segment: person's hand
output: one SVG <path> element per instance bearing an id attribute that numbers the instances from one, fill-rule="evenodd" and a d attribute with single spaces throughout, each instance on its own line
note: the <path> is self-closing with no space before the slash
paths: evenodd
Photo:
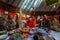
<path id="1" fill-rule="evenodd" d="M 27 27 L 29 27 L 28 25 Z"/>
<path id="2" fill-rule="evenodd" d="M 39 25 L 40 24 L 36 24 L 35 27 Z"/>

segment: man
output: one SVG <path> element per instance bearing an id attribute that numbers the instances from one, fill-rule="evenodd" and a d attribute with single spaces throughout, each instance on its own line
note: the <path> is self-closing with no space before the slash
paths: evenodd
<path id="1" fill-rule="evenodd" d="M 5 19 L 2 17 L 0 17 L 0 31 L 3 31 L 5 26 L 4 23 L 5 23 Z"/>
<path id="2" fill-rule="evenodd" d="M 47 15 L 42 16 L 44 17 L 43 20 L 44 22 L 43 23 L 44 27 L 50 29 L 50 21 L 47 17 Z"/>

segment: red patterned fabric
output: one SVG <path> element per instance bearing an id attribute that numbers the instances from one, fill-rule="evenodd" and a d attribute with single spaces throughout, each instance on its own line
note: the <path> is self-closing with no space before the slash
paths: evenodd
<path id="1" fill-rule="evenodd" d="M 11 18 L 14 18 L 16 14 L 12 12 L 9 12 L 9 13 L 11 16 Z"/>
<path id="2" fill-rule="evenodd" d="M 4 14 L 4 10 L 0 10 L 0 13 L 3 14 Z"/>

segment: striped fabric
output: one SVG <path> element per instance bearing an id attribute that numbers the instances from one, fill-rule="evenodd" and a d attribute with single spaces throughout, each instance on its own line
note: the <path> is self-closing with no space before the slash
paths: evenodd
<path id="1" fill-rule="evenodd" d="M 33 11 L 30 9 L 34 8 L 34 9 L 40 5 L 43 0 L 24 0 L 22 3 L 21 8 L 25 10 L 26 11 Z"/>

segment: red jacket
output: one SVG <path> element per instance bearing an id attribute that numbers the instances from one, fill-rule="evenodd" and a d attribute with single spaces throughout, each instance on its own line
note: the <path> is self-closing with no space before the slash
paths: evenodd
<path id="1" fill-rule="evenodd" d="M 26 27 L 29 26 L 33 28 L 35 27 L 35 21 L 33 20 L 28 21 L 26 23 Z"/>

